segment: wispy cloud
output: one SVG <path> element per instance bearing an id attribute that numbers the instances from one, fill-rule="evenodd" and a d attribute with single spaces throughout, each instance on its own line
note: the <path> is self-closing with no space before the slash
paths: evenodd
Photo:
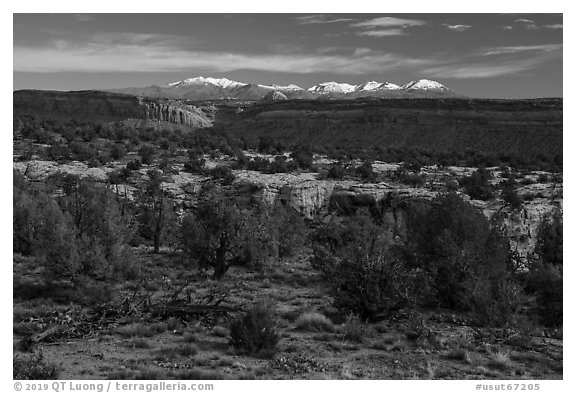
<path id="1" fill-rule="evenodd" d="M 476 64 L 460 65 L 446 65 L 427 69 L 426 73 L 432 77 L 440 78 L 461 79 L 483 79 L 516 74 L 528 70 L 534 66 L 533 62 L 525 62 L 523 63 L 513 63 L 503 64 L 481 65 Z"/>
<path id="2" fill-rule="evenodd" d="M 549 45 L 515 46 L 505 46 L 483 49 L 473 52 L 461 59 L 452 62 L 447 60 L 445 64 L 430 67 L 425 72 L 432 77 L 437 77 L 459 79 L 478 79 L 505 76 L 514 76 L 527 71 L 533 70 L 544 64 L 561 59 L 562 53 L 562 44 L 551 44 Z"/>
<path id="3" fill-rule="evenodd" d="M 432 59 L 412 58 L 397 54 L 363 50 L 337 54 L 303 53 L 272 53 L 252 54 L 190 50 L 176 44 L 167 44 L 166 37 L 161 36 L 157 39 L 148 35 L 105 35 L 104 39 L 100 36 L 94 37 L 90 42 L 81 44 L 59 41 L 40 47 L 14 46 L 14 71 L 51 73 L 58 72 L 182 72 L 199 69 L 215 72 L 227 72 L 244 69 L 278 72 L 316 73 L 323 72 L 358 75 L 381 71 L 382 69 L 393 70 L 414 67 L 430 66 L 437 63 Z"/>
<path id="4" fill-rule="evenodd" d="M 310 24 L 323 24 L 336 23 L 349 22 L 355 20 L 350 18 L 342 18 L 332 17 L 328 15 L 311 15 L 307 16 L 301 16 L 293 18 L 299 23 L 303 25 Z"/>
<path id="5" fill-rule="evenodd" d="M 408 34 L 405 30 L 411 27 L 421 26 L 426 24 L 426 22 L 421 20 L 390 17 L 381 17 L 351 24 L 350 27 L 357 28 L 360 30 L 356 32 L 357 35 L 375 37 L 382 37 L 404 35 Z"/>
<path id="6" fill-rule="evenodd" d="M 535 21 L 531 19 L 527 19 L 521 18 L 520 19 L 516 19 L 513 21 L 519 24 L 526 29 L 535 30 L 539 29 L 541 27 L 537 26 L 537 25 Z"/>
<path id="7" fill-rule="evenodd" d="M 534 20 L 528 19 L 515 19 L 514 21 L 518 23 L 529 23 L 534 24 L 535 22 Z"/>
<path id="8" fill-rule="evenodd" d="M 544 25 L 541 27 L 548 29 L 563 29 L 563 24 L 553 24 L 549 25 Z"/>
<path id="9" fill-rule="evenodd" d="M 95 20 L 95 18 L 93 15 L 87 14 L 70 14 L 70 17 L 74 19 L 75 21 L 80 22 L 87 22 Z"/>
<path id="10" fill-rule="evenodd" d="M 504 25 L 499 27 L 505 30 L 512 30 L 513 28 L 513 26 L 508 25 Z"/>
<path id="11" fill-rule="evenodd" d="M 426 24 L 426 22 L 419 20 L 398 18 L 394 17 L 382 17 L 378 18 L 372 19 L 362 22 L 360 22 L 350 25 L 354 27 L 375 28 L 405 27 L 420 26 Z"/>
<path id="12" fill-rule="evenodd" d="M 452 24 L 443 24 L 443 26 L 453 31 L 462 32 L 467 30 L 473 26 L 461 24 L 450 25 Z"/>
<path id="13" fill-rule="evenodd" d="M 562 44 L 548 44 L 546 45 L 539 45 L 517 46 L 507 46 L 495 47 L 484 50 L 483 53 L 484 56 L 489 56 L 507 54 L 512 54 L 526 52 L 551 52 L 558 51 L 562 50 L 563 46 Z"/>
<path id="14" fill-rule="evenodd" d="M 361 36 L 378 37 L 397 36 L 401 35 L 405 35 L 407 34 L 404 29 L 387 29 L 385 30 L 369 30 L 357 32 L 356 34 Z"/>

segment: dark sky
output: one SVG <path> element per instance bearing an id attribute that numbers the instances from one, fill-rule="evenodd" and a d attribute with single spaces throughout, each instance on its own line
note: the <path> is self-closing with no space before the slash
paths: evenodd
<path id="1" fill-rule="evenodd" d="M 563 14 L 14 14 L 14 89 L 26 88 L 68 90 L 160 85 L 194 76 L 224 77 L 246 83 L 281 84 L 294 83 L 306 88 L 325 80 L 356 84 L 371 80 L 401 84 L 423 78 L 435 80 L 460 93 L 475 97 L 539 97 L 562 96 Z"/>

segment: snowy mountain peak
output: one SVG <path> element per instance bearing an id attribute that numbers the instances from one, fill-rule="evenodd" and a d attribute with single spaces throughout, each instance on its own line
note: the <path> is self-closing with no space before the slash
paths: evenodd
<path id="1" fill-rule="evenodd" d="M 309 88 L 308 91 L 315 92 L 323 94 L 330 93 L 348 93 L 356 91 L 356 86 L 345 83 L 338 83 L 333 81 L 331 82 L 324 82 Z"/>
<path id="2" fill-rule="evenodd" d="M 244 86 L 247 84 L 223 78 L 218 78 L 204 77 L 200 76 L 186 79 L 182 81 L 168 83 L 168 86 L 173 87 L 185 86 L 194 85 L 211 85 L 218 86 L 224 88 L 231 88 L 240 86 Z"/>
<path id="3" fill-rule="evenodd" d="M 392 83 L 386 82 L 383 83 L 374 81 L 370 81 L 363 84 L 357 85 L 356 87 L 356 91 L 363 91 L 386 90 L 395 90 L 402 89 L 397 85 Z"/>
<path id="4" fill-rule="evenodd" d="M 261 84 L 257 86 L 268 89 L 280 90 L 284 90 L 293 91 L 303 90 L 303 88 L 293 84 L 283 86 L 274 84 L 272 85 L 261 85 Z"/>
<path id="5" fill-rule="evenodd" d="M 421 79 L 417 81 L 412 81 L 402 86 L 402 89 L 407 90 L 443 90 L 441 91 L 449 90 L 445 86 L 435 81 L 425 79 Z"/>

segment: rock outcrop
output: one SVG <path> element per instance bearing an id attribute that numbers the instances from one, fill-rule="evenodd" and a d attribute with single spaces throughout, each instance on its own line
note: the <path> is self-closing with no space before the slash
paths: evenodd
<path id="1" fill-rule="evenodd" d="M 14 112 L 39 114 L 44 117 L 65 117 L 76 118 L 80 120 L 117 121 L 132 119 L 143 119 L 170 122 L 188 127 L 197 128 L 211 127 L 215 118 L 216 107 L 209 105 L 196 106 L 187 104 L 181 101 L 173 100 L 145 98 L 127 95 L 93 91 L 66 92 L 21 90 L 14 92 L 13 97 Z"/>
<path id="2" fill-rule="evenodd" d="M 375 209 L 382 219 L 392 238 L 407 239 L 407 213 L 420 205 L 429 205 L 432 200 L 439 193 L 422 188 L 413 188 L 400 184 L 383 182 L 379 183 L 363 183 L 352 180 L 319 180 L 316 173 L 288 174 L 284 173 L 268 174 L 245 170 L 237 170 L 231 188 L 238 198 L 250 201 L 259 201 L 269 205 L 280 203 L 293 208 L 309 220 L 326 222 L 341 214 L 349 214 L 360 208 Z M 475 200 L 469 201 L 482 210 L 485 216 L 495 222 L 509 238 L 512 250 L 517 251 L 519 256 L 525 259 L 535 248 L 538 226 L 555 209 L 562 209 L 562 185 L 549 183 L 547 184 L 535 184 L 519 189 L 520 193 L 524 193 L 537 191 L 537 197 L 524 203 L 520 210 L 515 211 L 504 205 L 502 201 L 485 202 Z M 31 180 L 42 182 L 57 173 L 75 174 L 81 177 L 89 177 L 100 182 L 106 182 L 108 173 L 117 168 L 113 164 L 100 168 L 88 168 L 84 163 L 76 162 L 61 164 L 49 161 L 14 162 L 14 168 Z M 211 179 L 201 175 L 181 172 L 169 175 L 162 187 L 183 211 L 197 206 L 198 198 L 206 182 Z M 130 196 L 142 183 L 146 176 L 146 168 L 138 170 L 132 177 L 130 184 L 120 185 L 117 191 Z"/>

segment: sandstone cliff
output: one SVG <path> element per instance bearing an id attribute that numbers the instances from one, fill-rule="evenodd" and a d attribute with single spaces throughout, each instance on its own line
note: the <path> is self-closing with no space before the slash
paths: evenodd
<path id="1" fill-rule="evenodd" d="M 69 92 L 43 91 L 33 91 L 24 90 L 14 92 L 13 97 L 14 112 L 38 114 L 42 116 L 67 117 L 83 120 L 108 121 L 117 121 L 129 119 L 144 119 L 169 122 L 195 128 L 212 127 L 216 110 L 214 106 L 208 105 L 199 106 L 186 104 L 180 101 L 137 97 L 128 95 L 91 91 Z"/>

